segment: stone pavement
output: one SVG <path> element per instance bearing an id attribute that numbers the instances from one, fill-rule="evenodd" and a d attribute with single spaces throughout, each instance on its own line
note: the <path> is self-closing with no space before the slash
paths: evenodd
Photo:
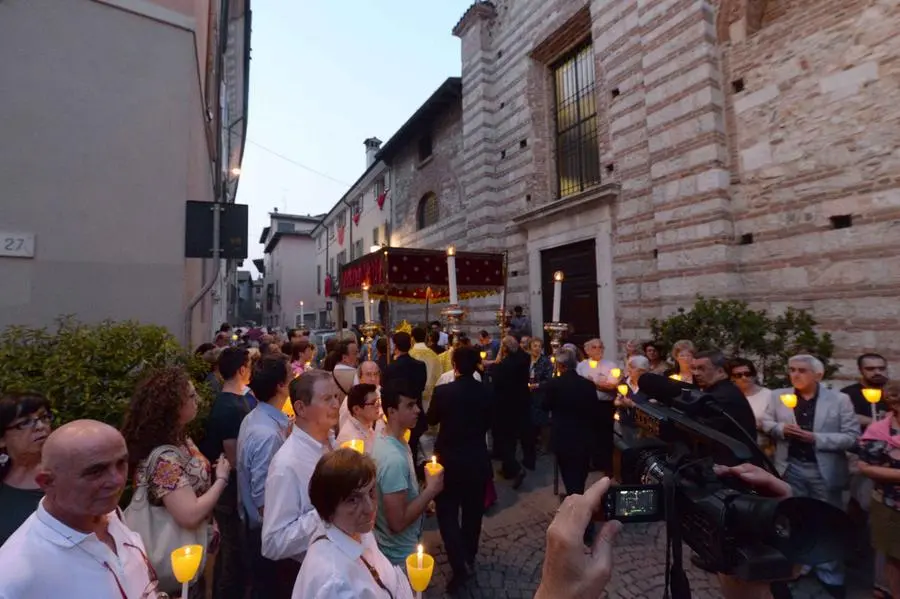
<path id="1" fill-rule="evenodd" d="M 531 598 L 539 584 L 544 554 L 545 533 L 559 503 L 552 493 L 552 460 L 544 455 L 539 461 L 537 472 L 529 472 L 522 487 L 516 493 L 506 481 L 497 480 L 499 501 L 485 517 L 479 554 L 476 561 L 476 575 L 457 596 L 463 598 Z M 606 593 L 608 599 L 660 599 L 663 595 L 665 556 L 665 532 L 662 523 L 627 525 L 616 541 L 614 575 Z M 427 552 L 435 556 L 436 568 L 430 587 L 423 595 L 427 598 L 450 597 L 443 590 L 451 572 L 435 521 L 433 517 L 428 519 L 423 541 Z M 690 550 L 685 547 L 685 567 L 690 580 L 694 599 L 718 599 L 721 595 L 713 577 L 690 565 Z M 792 586 L 794 599 L 828 599 L 828 595 L 815 580 L 814 576 L 809 576 Z M 871 598 L 871 591 L 863 591 L 863 585 L 857 584 L 847 596 L 851 599 Z M 593 474 L 589 483 L 597 478 Z"/>

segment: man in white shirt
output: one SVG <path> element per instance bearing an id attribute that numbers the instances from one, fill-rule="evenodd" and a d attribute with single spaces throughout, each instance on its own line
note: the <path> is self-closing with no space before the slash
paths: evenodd
<path id="1" fill-rule="evenodd" d="M 346 401 L 350 415 L 346 422 L 342 425 L 336 441 L 339 447 L 343 443 L 353 440 L 362 440 L 364 444 L 364 453 L 371 454 L 375 444 L 375 423 L 379 419 L 381 410 L 380 405 L 380 399 L 375 386 L 370 384 L 358 384 L 351 388 Z"/>
<path id="2" fill-rule="evenodd" d="M 340 397 L 338 389 L 329 371 L 311 370 L 304 373 L 290 383 L 290 395 L 296 416 L 293 432 L 274 456 L 270 465 L 265 487 L 265 504 L 261 541 L 263 557 L 274 560 L 290 559 L 301 562 L 320 520 L 309 499 L 308 486 L 318 460 L 334 448 L 333 428 L 338 424 Z M 291 579 L 289 589 L 294 585 Z"/>
<path id="3" fill-rule="evenodd" d="M 128 455 L 125 441 L 119 432 L 106 424 L 90 420 L 78 420 L 60 427 L 48 437 L 43 448 L 41 468 L 36 480 L 46 495 L 36 510 L 0 549 L 0 599 L 13 599 L 63 597 L 67 599 L 128 598 L 155 597 L 155 576 L 147 565 L 146 552 L 141 538 L 124 524 L 117 507 L 127 479 Z"/>
<path id="4" fill-rule="evenodd" d="M 376 362 L 372 361 L 363 361 L 360 365 L 353 383 L 354 386 L 360 384 L 370 384 L 376 386 L 376 394 L 380 395 L 380 380 L 381 372 Z M 344 398 L 341 405 L 340 411 L 339 430 L 343 428 L 350 416 L 350 412 L 348 407 L 346 398 Z M 384 415 L 379 413 L 379 419 Z"/>
<path id="5" fill-rule="evenodd" d="M 605 401 L 613 401 L 618 380 L 613 380 L 611 370 L 618 367 L 614 362 L 604 359 L 605 346 L 600 339 L 592 339 L 584 344 L 584 349 L 589 359 L 581 361 L 578 365 L 576 371 L 579 375 L 592 381 L 598 390 L 598 399 Z"/>

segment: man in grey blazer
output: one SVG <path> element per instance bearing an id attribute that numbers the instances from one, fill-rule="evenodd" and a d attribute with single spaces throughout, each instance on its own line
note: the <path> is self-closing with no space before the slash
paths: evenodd
<path id="1" fill-rule="evenodd" d="M 846 394 L 825 387 L 820 382 L 824 374 L 824 365 L 815 357 L 808 355 L 797 355 L 789 359 L 789 371 L 792 388 L 776 390 L 763 416 L 761 428 L 776 441 L 775 465 L 779 473 L 791 487 L 794 495 L 809 497 L 825 501 L 843 509 L 843 491 L 848 487 L 849 473 L 846 451 L 853 447 L 860 433 L 859 425 L 851 402 Z M 844 597 L 844 564 L 833 562 L 817 566 L 816 573 L 832 596 Z M 781 398 L 785 394 L 796 395 L 796 407 L 786 407 Z"/>

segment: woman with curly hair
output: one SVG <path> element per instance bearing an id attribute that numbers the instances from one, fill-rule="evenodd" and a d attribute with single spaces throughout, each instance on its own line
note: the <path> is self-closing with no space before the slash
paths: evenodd
<path id="1" fill-rule="evenodd" d="M 186 432 L 187 425 L 196 417 L 198 408 L 198 395 L 188 375 L 182 368 L 168 367 L 150 372 L 137 386 L 122 431 L 128 447 L 134 485 L 147 484 L 147 500 L 154 506 L 164 506 L 175 524 L 185 529 L 194 530 L 203 527 L 208 531 L 208 556 L 215 553 L 217 537 L 212 512 L 227 483 L 231 467 L 224 455 L 219 457 L 214 470 Z M 152 539 L 144 539 L 147 545 Z"/>
<path id="2" fill-rule="evenodd" d="M 43 444 L 51 431 L 52 414 L 49 401 L 42 395 L 35 393 L 8 393 L 0 396 L 0 545 L 4 544 L 11 535 L 36 509 L 44 494 L 35 481 L 41 460 Z"/>

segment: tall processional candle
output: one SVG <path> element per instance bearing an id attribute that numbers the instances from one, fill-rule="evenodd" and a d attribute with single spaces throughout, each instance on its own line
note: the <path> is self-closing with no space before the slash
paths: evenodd
<path id="1" fill-rule="evenodd" d="M 563 271 L 556 271 L 554 274 L 554 288 L 553 299 L 552 322 L 556 323 L 560 322 L 561 294 L 561 288 L 564 277 Z"/>
<path id="2" fill-rule="evenodd" d="M 457 276 L 455 264 L 455 247 L 451 245 L 447 250 L 447 264 L 448 272 L 449 294 L 450 298 L 449 299 L 451 305 L 457 305 L 458 303 Z"/>
<path id="3" fill-rule="evenodd" d="M 298 326 L 302 327 L 306 325 L 304 325 L 305 320 L 304 307 L 304 303 L 302 300 L 299 302 L 300 316 L 300 322 Z"/>
<path id="4" fill-rule="evenodd" d="M 370 313 L 369 290 L 369 286 L 367 282 L 362 285 L 362 298 L 364 309 L 364 322 L 370 322 Z"/>

